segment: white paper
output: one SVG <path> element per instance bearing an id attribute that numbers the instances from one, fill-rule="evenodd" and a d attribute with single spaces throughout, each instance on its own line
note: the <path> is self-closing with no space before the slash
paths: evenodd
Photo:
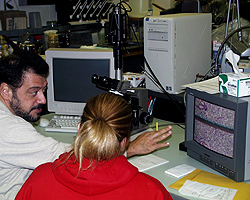
<path id="1" fill-rule="evenodd" d="M 169 161 L 159 157 L 152 154 L 148 154 L 148 155 L 141 156 L 129 159 L 128 160 L 130 163 L 138 168 L 140 172 L 144 171 L 157 166 L 164 164 L 169 162 Z"/>
<path id="2" fill-rule="evenodd" d="M 226 52 L 225 55 L 226 59 L 230 62 L 233 68 L 234 73 L 239 75 L 243 77 L 247 77 L 249 76 L 245 74 L 240 71 L 238 67 L 238 61 L 240 60 L 240 56 L 236 54 L 231 50 L 230 50 Z"/>
<path id="3" fill-rule="evenodd" d="M 184 85 L 181 86 L 185 89 L 187 87 L 201 91 L 204 91 L 210 94 L 214 94 L 219 93 L 219 87 L 218 76 L 215 77 L 207 80 L 206 80 L 198 82 L 188 84 Z"/>
<path id="4" fill-rule="evenodd" d="M 179 190 L 180 193 L 184 195 L 196 197 L 204 199 L 215 200 L 232 200 L 234 197 L 237 191 L 238 190 L 228 188 L 215 186 L 213 185 L 205 184 L 194 181 L 187 180 L 184 184 Z"/>
<path id="5" fill-rule="evenodd" d="M 169 169 L 164 172 L 175 177 L 178 178 L 188 174 L 195 170 L 196 168 L 186 164 L 183 164 L 179 165 L 170 169 Z"/>
<path id="6" fill-rule="evenodd" d="M 232 64 L 233 70 L 236 74 L 240 74 L 241 73 L 237 65 L 238 62 L 240 58 L 240 56 L 236 54 L 234 54 L 232 50 L 230 50 L 226 52 L 225 55 L 226 59 Z"/>

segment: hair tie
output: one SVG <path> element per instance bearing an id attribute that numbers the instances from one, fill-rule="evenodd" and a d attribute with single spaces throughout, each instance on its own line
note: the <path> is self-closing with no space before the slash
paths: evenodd
<path id="1" fill-rule="evenodd" d="M 95 120 L 100 119 L 104 121 L 107 121 L 102 117 L 95 117 Z"/>

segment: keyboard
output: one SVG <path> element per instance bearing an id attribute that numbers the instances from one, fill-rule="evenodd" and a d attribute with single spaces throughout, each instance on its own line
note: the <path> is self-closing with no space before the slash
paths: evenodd
<path id="1" fill-rule="evenodd" d="M 49 124 L 48 125 L 45 129 L 45 131 L 52 132 L 66 132 L 77 133 L 77 126 L 81 119 L 81 117 L 79 116 L 61 115 L 53 115 L 55 116 L 51 119 Z"/>

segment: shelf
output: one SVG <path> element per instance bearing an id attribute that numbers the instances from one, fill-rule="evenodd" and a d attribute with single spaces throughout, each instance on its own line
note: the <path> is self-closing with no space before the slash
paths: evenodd
<path id="1" fill-rule="evenodd" d="M 66 33 L 69 31 L 73 32 L 78 31 L 85 31 L 89 30 L 98 29 L 101 27 L 100 23 L 96 22 L 87 23 L 82 23 L 77 25 L 69 25 L 71 24 L 65 25 L 61 25 L 53 27 L 32 28 L 15 30 L 1 31 L 0 30 L 0 35 L 5 35 L 10 38 L 15 38 L 20 37 L 28 32 L 30 36 L 39 35 L 43 35 L 45 30 L 58 30 L 58 33 Z"/>

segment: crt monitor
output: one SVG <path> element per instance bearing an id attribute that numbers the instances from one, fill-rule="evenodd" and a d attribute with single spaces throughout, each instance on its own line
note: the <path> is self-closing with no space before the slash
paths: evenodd
<path id="1" fill-rule="evenodd" d="M 57 113 L 55 114 L 72 115 L 82 115 L 83 109 L 87 102 L 89 98 L 104 92 L 103 90 L 97 88 L 95 84 L 92 81 L 92 76 L 95 74 L 111 78 L 115 78 L 114 62 L 113 51 L 112 49 L 100 49 L 102 48 L 94 49 L 90 49 L 58 48 L 53 49 L 49 49 L 45 52 L 46 60 L 49 66 L 48 86 L 47 97 L 48 111 Z"/>
<path id="2" fill-rule="evenodd" d="M 250 123 L 250 97 L 238 98 L 221 93 L 212 94 L 188 88 L 186 90 L 186 116 L 185 139 L 185 145 L 187 149 L 187 154 L 193 158 L 216 170 L 226 176 L 236 181 L 244 181 L 250 179 Z"/>

